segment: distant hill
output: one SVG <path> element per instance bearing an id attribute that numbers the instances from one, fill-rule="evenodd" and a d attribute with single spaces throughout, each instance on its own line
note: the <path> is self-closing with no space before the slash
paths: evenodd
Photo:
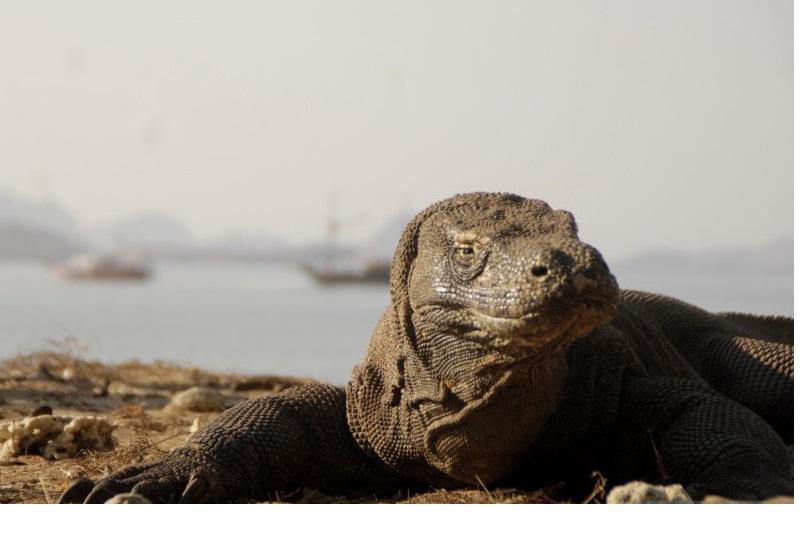
<path id="1" fill-rule="evenodd" d="M 7 224 L 41 230 L 50 234 L 77 241 L 80 237 L 80 232 L 76 223 L 70 215 L 59 205 L 50 201 L 39 201 L 31 200 L 2 191 L 0 191 L 0 224 Z"/>
<path id="2" fill-rule="evenodd" d="M 193 237 L 191 232 L 185 224 L 171 216 L 155 212 L 148 212 L 126 217 L 107 224 L 93 232 L 96 241 L 105 247 L 110 246 L 117 249 L 134 249 L 153 250 L 183 248 L 190 247 L 193 243 Z"/>
<path id="3" fill-rule="evenodd" d="M 668 250 L 647 252 L 616 263 L 612 267 L 617 270 L 635 272 L 646 272 L 651 276 L 668 275 L 673 276 L 703 274 L 737 275 L 741 274 L 766 275 L 791 275 L 793 271 L 793 238 L 788 236 L 763 244 L 750 247 L 709 249 L 695 252 L 675 251 Z"/>
<path id="4" fill-rule="evenodd" d="M 82 249 L 80 232 L 76 223 L 62 207 L 53 202 L 32 200 L 0 191 L 0 260 L 57 260 L 62 259 Z"/>
<path id="5" fill-rule="evenodd" d="M 0 260 L 36 260 L 51 261 L 64 259 L 81 250 L 80 246 L 66 238 L 48 231 L 19 224 L 7 223 L 0 223 Z"/>
<path id="6" fill-rule="evenodd" d="M 397 213 L 388 219 L 373 235 L 360 250 L 359 253 L 365 260 L 389 261 L 393 258 L 396 247 L 404 229 L 414 215 L 406 211 Z"/>
<path id="7" fill-rule="evenodd" d="M 336 264 L 342 263 L 346 264 L 351 263 L 359 251 L 359 247 L 348 244 L 337 244 L 320 241 L 307 244 L 294 248 L 289 256 L 290 259 L 295 262 L 319 266 L 332 262 Z"/>
<path id="8" fill-rule="evenodd" d="M 731 311 L 792 316 L 794 308 L 793 273 L 793 242 L 790 236 L 766 244 L 734 249 L 711 249 L 693 252 L 666 251 L 645 253 L 627 260 L 618 262 L 609 257 L 610 268 L 623 288 L 643 290 L 668 295 L 712 311 Z"/>
<path id="9" fill-rule="evenodd" d="M 182 253 L 183 258 L 234 260 L 259 260 L 282 259 L 288 256 L 292 250 L 291 246 L 284 240 L 267 234 L 253 234 L 231 233 L 222 237 L 196 244 Z"/>
<path id="10" fill-rule="evenodd" d="M 362 245 L 327 242 L 323 241 L 307 244 L 295 249 L 292 255 L 295 261 L 317 269 L 331 270 L 338 270 L 344 272 L 359 271 L 370 264 L 391 262 L 397 244 L 404 229 L 412 215 L 406 212 L 401 212 L 392 216 L 379 226 L 369 239 Z"/>

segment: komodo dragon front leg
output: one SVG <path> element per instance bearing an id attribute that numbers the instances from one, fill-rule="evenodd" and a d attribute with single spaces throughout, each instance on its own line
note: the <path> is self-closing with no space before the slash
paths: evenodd
<path id="1" fill-rule="evenodd" d="M 673 298 L 637 291 L 623 291 L 624 304 L 649 319 L 651 326 L 657 329 L 656 336 L 663 334 L 685 359 L 714 390 L 755 412 L 775 429 L 786 442 L 793 442 L 794 370 L 793 319 L 785 317 L 765 317 L 736 313 L 711 313 Z"/>
<path id="2" fill-rule="evenodd" d="M 292 387 L 280 394 L 242 402 L 229 410 L 208 427 L 192 436 L 185 445 L 172 451 L 162 459 L 129 467 L 115 473 L 94 485 L 87 480 L 76 482 L 61 497 L 63 503 L 102 503 L 116 494 L 131 492 L 140 494 L 155 502 L 180 502 L 184 503 L 230 501 L 239 498 L 265 499 L 273 497 L 278 490 L 305 486 L 331 491 L 347 488 L 376 486 L 389 478 L 384 471 L 357 448 L 346 422 L 345 393 L 341 387 L 317 384 Z"/>
<path id="3" fill-rule="evenodd" d="M 615 447 L 618 451 L 617 466 L 635 460 L 624 453 L 636 447 L 631 441 L 634 435 L 640 435 L 639 449 L 649 454 L 656 471 L 660 470 L 661 481 L 679 482 L 685 486 L 692 497 L 698 499 L 707 494 L 721 494 L 740 500 L 763 500 L 775 494 L 793 494 L 792 459 L 781 437 L 754 412 L 723 396 L 704 384 L 678 378 L 633 378 L 626 381 L 621 392 Z"/>

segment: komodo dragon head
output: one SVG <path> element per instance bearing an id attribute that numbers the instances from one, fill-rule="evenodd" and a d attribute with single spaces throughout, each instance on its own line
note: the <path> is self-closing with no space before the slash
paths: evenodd
<path id="1" fill-rule="evenodd" d="M 573 341 L 613 318 L 619 292 L 615 279 L 597 250 L 578 239 L 576 225 L 570 212 L 552 209 L 544 202 L 509 194 L 476 193 L 453 196 L 422 211 L 408 225 L 398 245 L 391 272 L 392 315 L 395 329 L 393 337 L 402 343 L 393 403 L 409 412 L 411 441 L 423 450 L 426 462 L 453 478 L 472 483 L 477 477 L 486 482 L 502 477 L 534 442 L 559 403 L 566 381 L 566 349 Z M 373 340 L 373 351 L 386 351 L 380 326 Z"/>
<path id="2" fill-rule="evenodd" d="M 612 317 L 618 296 L 617 284 L 599 252 L 578 239 L 576 225 L 570 212 L 552 209 L 544 202 L 507 194 L 474 193 L 459 195 L 434 205 L 416 217 L 407 228 L 395 261 L 393 274 L 395 303 L 402 305 L 402 316 L 416 315 L 425 327 L 438 334 L 448 334 L 511 354 L 515 359 L 531 357 L 554 344 L 569 343 Z"/>

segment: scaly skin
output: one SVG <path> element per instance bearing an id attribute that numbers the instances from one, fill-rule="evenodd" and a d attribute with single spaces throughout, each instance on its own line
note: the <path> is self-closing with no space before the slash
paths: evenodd
<path id="1" fill-rule="evenodd" d="M 306 486 L 326 491 L 433 486 L 449 488 L 477 483 L 536 484 L 579 470 L 598 469 L 616 482 L 637 479 L 683 483 L 695 498 L 710 492 L 742 500 L 792 494 L 792 461 L 786 446 L 793 434 L 793 319 L 735 314 L 712 314 L 674 299 L 635 291 L 620 291 L 599 252 L 579 239 L 572 215 L 514 195 L 477 193 L 457 196 L 431 206 L 411 220 L 398 245 L 391 273 L 391 304 L 378 323 L 367 353 L 345 388 L 317 384 L 297 386 L 278 395 L 240 403 L 163 460 L 122 469 L 96 484 L 83 479 L 62 494 L 62 502 L 101 502 L 118 493 L 132 491 L 159 502 L 212 502 L 246 498 L 267 499 L 277 490 Z"/>

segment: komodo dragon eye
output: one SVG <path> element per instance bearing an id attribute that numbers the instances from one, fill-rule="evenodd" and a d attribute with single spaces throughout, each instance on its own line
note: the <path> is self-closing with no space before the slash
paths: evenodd
<path id="1" fill-rule="evenodd" d="M 451 268 L 456 276 L 461 280 L 468 280 L 477 276 L 482 270 L 488 251 L 484 249 L 477 243 L 467 243 L 457 242 L 454 246 L 450 258 Z"/>

